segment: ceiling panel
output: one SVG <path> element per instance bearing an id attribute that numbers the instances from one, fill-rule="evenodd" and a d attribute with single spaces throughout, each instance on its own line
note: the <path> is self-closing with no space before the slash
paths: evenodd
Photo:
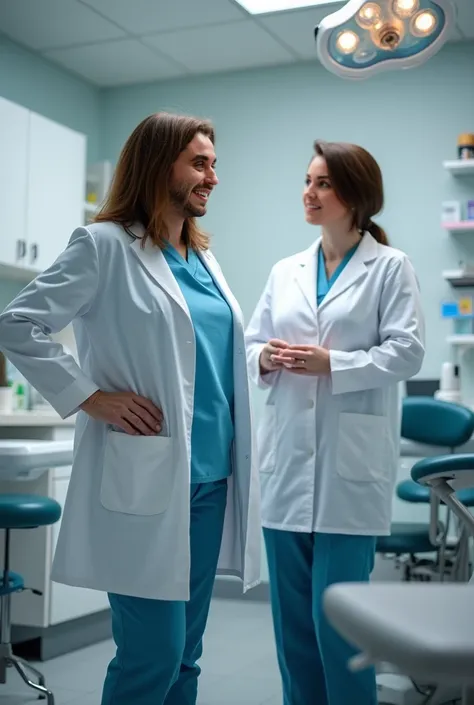
<path id="1" fill-rule="evenodd" d="M 261 18 L 260 22 L 295 51 L 300 58 L 315 58 L 315 48 L 314 29 L 324 17 L 340 8 L 343 4 L 342 2 L 341 5 L 337 5 L 280 13 L 273 15 L 268 15 Z"/>
<path id="2" fill-rule="evenodd" d="M 183 28 L 202 26 L 209 24 L 240 20 L 244 17 L 244 11 L 238 7 L 230 0 L 81 0 L 96 9 L 128 31 L 137 34 L 142 34 L 171 31 Z"/>
<path id="3" fill-rule="evenodd" d="M 457 25 L 464 37 L 472 39 L 474 38 L 474 0 L 457 0 Z"/>
<path id="4" fill-rule="evenodd" d="M 35 50 L 39 50 L 112 39 L 124 36 L 124 31 L 108 21 L 89 8 L 73 0 L 0 0 L 0 27 L 3 32 L 15 40 Z"/>
<path id="5" fill-rule="evenodd" d="M 159 80 L 176 77 L 183 75 L 186 71 L 177 66 L 174 61 L 163 58 L 137 40 L 128 39 L 105 43 L 46 52 L 46 56 L 100 86 L 110 86 Z"/>
<path id="6" fill-rule="evenodd" d="M 267 33 L 251 20 L 218 26 L 200 28 L 143 38 L 144 42 L 159 49 L 188 67 L 194 73 L 228 70 L 290 62 L 294 58 L 289 52 Z"/>

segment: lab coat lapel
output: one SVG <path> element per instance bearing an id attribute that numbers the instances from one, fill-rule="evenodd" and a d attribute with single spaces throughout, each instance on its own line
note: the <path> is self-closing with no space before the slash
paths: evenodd
<path id="1" fill-rule="evenodd" d="M 315 316 L 317 315 L 317 256 L 320 240 L 319 240 L 307 250 L 302 252 L 296 263 L 295 279 L 312 311 Z"/>
<path id="2" fill-rule="evenodd" d="M 367 267 L 365 263 L 377 257 L 377 244 L 370 234 L 366 233 L 363 237 L 356 251 L 352 257 L 338 277 L 321 303 L 318 310 L 321 310 L 332 302 L 336 298 L 342 294 L 349 288 L 356 283 L 367 276 Z"/>
<path id="3" fill-rule="evenodd" d="M 159 286 L 181 307 L 188 317 L 190 317 L 189 310 L 184 297 L 178 284 L 168 265 L 164 256 L 160 248 L 154 245 L 149 238 L 143 248 L 141 239 L 144 230 L 139 226 L 134 226 L 130 229 L 136 238 L 131 245 L 132 250 Z"/>
<path id="4" fill-rule="evenodd" d="M 219 290 L 231 308 L 234 314 L 243 326 L 243 319 L 241 310 L 239 305 L 227 283 L 221 269 L 216 260 L 211 253 L 207 251 L 199 252 L 198 255 L 206 268 L 209 272 Z"/>

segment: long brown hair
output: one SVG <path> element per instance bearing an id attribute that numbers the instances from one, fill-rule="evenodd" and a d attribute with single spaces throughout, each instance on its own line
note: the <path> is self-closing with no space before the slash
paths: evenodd
<path id="1" fill-rule="evenodd" d="M 339 199 L 353 214 L 352 227 L 362 231 L 368 231 L 381 245 L 389 245 L 386 233 L 379 225 L 372 221 L 372 217 L 382 210 L 384 203 L 384 194 L 382 173 L 378 164 L 371 154 L 361 147 L 353 144 L 337 142 L 327 142 L 319 140 L 314 143 L 315 154 L 322 157 L 326 162 L 329 178 L 336 194 Z"/>
<path id="2" fill-rule="evenodd" d="M 124 145 L 117 164 L 111 186 L 104 203 L 95 218 L 95 222 L 113 221 L 127 228 L 139 221 L 145 229 L 143 244 L 149 238 L 160 248 L 164 248 L 167 233 L 164 216 L 170 202 L 169 190 L 172 167 L 180 154 L 198 133 L 205 134 L 214 144 L 215 138 L 214 128 L 210 122 L 193 117 L 164 113 L 155 113 L 144 119 L 134 130 Z M 188 246 L 197 250 L 206 250 L 209 245 L 209 237 L 199 229 L 194 218 L 187 218 L 184 227 L 183 236 Z"/>

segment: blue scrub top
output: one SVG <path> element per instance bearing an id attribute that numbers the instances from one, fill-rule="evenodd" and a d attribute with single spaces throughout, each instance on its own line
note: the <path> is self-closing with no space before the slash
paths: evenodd
<path id="1" fill-rule="evenodd" d="M 321 245 L 319 246 L 318 259 L 317 290 L 317 304 L 320 305 L 332 286 L 344 269 L 358 248 L 359 242 L 354 247 L 349 250 L 344 257 L 328 281 L 326 271 L 324 253 Z"/>
<path id="2" fill-rule="evenodd" d="M 231 474 L 231 446 L 234 436 L 233 409 L 234 399 L 233 350 L 233 317 L 232 312 L 195 250 L 188 249 L 188 260 L 184 259 L 169 243 L 163 253 L 187 303 L 194 328 L 196 344 L 196 362 L 194 400 L 194 410 L 191 440 L 191 483 L 213 482 L 224 479 Z"/>

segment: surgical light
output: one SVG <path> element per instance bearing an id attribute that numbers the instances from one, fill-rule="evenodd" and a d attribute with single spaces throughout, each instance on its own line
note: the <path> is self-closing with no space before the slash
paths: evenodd
<path id="1" fill-rule="evenodd" d="M 455 20 L 455 11 L 451 0 L 349 0 L 344 7 L 323 19 L 315 31 L 317 54 L 323 66 L 337 75 L 348 78 L 362 79 L 388 69 L 409 68 L 421 64 L 435 54 L 449 37 L 449 31 Z"/>
<path id="2" fill-rule="evenodd" d="M 349 31 L 345 31 L 340 34 L 337 40 L 337 46 L 341 53 L 345 54 L 349 54 L 354 52 L 357 47 L 359 40 L 358 36 L 353 32 Z"/>
<path id="3" fill-rule="evenodd" d="M 396 15 L 401 18 L 404 19 L 412 16 L 418 7 L 418 0 L 394 0 L 393 5 L 393 10 Z"/>

